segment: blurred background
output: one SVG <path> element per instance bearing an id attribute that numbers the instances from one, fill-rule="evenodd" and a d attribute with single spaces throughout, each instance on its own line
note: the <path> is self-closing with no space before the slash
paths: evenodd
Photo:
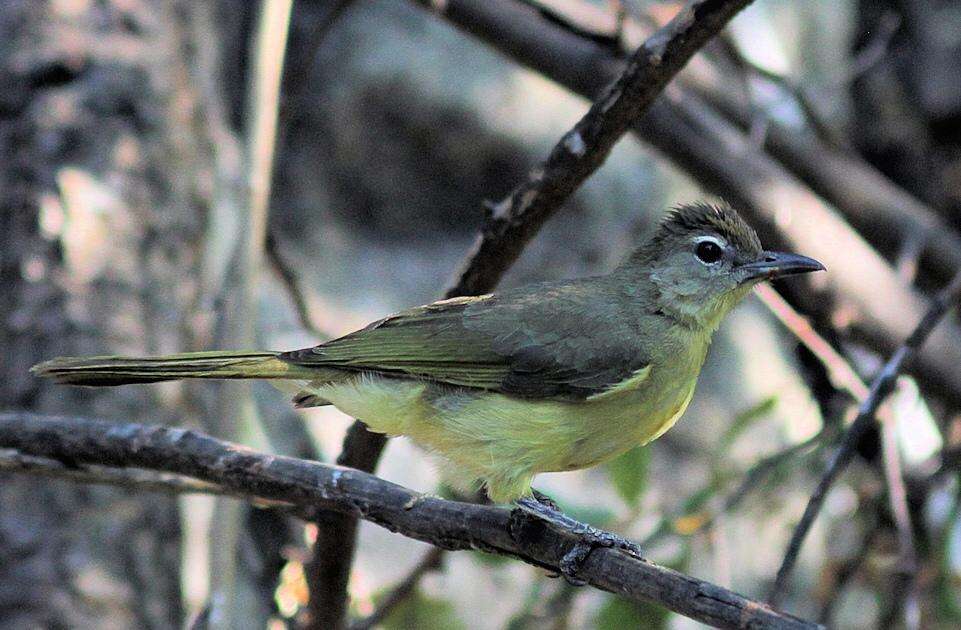
<path id="1" fill-rule="evenodd" d="M 169 352 L 224 347 L 300 348 L 345 333 L 395 310 L 437 299 L 452 280 L 482 225 L 485 203 L 503 200 L 586 110 L 589 102 L 477 40 L 419 2 L 373 0 L 294 1 L 286 47 L 257 3 L 174 0 L 3 0 L 0 17 L 0 408 L 194 427 L 267 451 L 335 461 L 352 420 L 329 408 L 294 412 L 284 394 L 257 383 L 247 406 L 244 390 L 204 383 L 93 390 L 58 388 L 30 377 L 28 367 L 52 355 Z M 532 241 L 500 286 L 604 272 L 638 244 L 671 205 L 722 194 L 743 208 L 766 242 L 815 256 L 834 251 L 826 279 L 781 286 L 788 303 L 815 324 L 811 334 L 774 295 L 749 299 L 725 322 L 716 338 L 692 405 L 679 425 L 654 444 L 598 469 L 540 476 L 537 485 L 575 516 L 638 540 L 650 559 L 756 598 L 766 596 L 792 530 L 856 404 L 857 387 L 837 375 L 847 365 L 869 380 L 914 324 L 928 297 L 958 268 L 961 234 L 961 5 L 947 0 L 758 0 L 700 55 L 663 97 L 678 114 L 676 126 L 654 122 L 620 142 L 611 156 Z M 307 615 L 311 550 L 319 526 L 207 497 L 152 494 L 3 472 L 0 466 L 0 628 L 293 627 Z M 961 488 L 958 477 L 961 336 L 953 314 L 880 414 L 886 426 L 862 442 L 855 463 L 832 490 L 803 552 L 783 608 L 840 628 L 910 627 L 949 628 L 961 624 Z M 528 565 L 471 552 L 433 554 L 429 547 L 364 522 L 349 576 L 349 619 L 367 618 L 406 577 L 413 586 L 379 622 L 384 628 L 688 628 L 696 622 L 588 588 L 574 588 Z M 557 0 L 515 3 L 535 10 L 545 27 L 575 34 L 613 57 L 633 48 L 680 7 L 676 2 Z M 389 441 L 377 474 L 421 492 L 443 492 L 429 458 L 402 438 Z M 256 90 L 257 62 L 284 57 L 276 142 L 259 125 L 273 106 Z M 906 550 L 886 478 L 893 452 L 907 497 L 914 549 Z M 816 333 L 836 352 L 826 359 L 810 352 Z M 266 231 L 264 250 L 244 249 Z"/>

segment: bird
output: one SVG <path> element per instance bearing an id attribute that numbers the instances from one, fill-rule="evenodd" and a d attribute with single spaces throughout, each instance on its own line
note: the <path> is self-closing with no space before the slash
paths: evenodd
<path id="1" fill-rule="evenodd" d="M 313 347 L 290 351 L 212 351 L 153 357 L 59 357 L 33 367 L 33 373 L 70 385 L 107 386 L 186 379 L 267 379 L 294 394 L 293 403 L 299 407 L 331 405 L 364 422 L 370 431 L 407 437 L 437 457 L 444 478 L 459 488 L 482 488 L 493 503 L 515 503 L 549 520 L 559 517 L 555 505 L 531 487 L 536 474 L 590 468 L 659 437 L 676 423 L 689 405 L 713 335 L 726 315 L 762 280 L 825 269 L 818 261 L 801 255 L 764 250 L 754 229 L 727 203 L 699 202 L 681 205 L 668 212 L 645 242 L 607 274 L 527 285 L 485 295 L 446 299 L 392 314 L 354 332 Z M 594 535 L 592 543 L 610 543 Z"/>

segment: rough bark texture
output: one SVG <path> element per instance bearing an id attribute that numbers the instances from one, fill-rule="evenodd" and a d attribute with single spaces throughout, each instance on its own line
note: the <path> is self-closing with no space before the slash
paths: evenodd
<path id="1" fill-rule="evenodd" d="M 391 530 L 449 550 L 477 549 L 485 552 L 511 556 L 555 572 L 575 541 L 573 534 L 548 529 L 543 522 L 518 510 L 449 501 L 418 493 L 354 469 L 277 456 L 266 455 L 189 430 L 130 424 L 114 424 L 72 417 L 42 417 L 29 414 L 0 414 L 0 447 L 16 449 L 27 454 L 84 464 L 140 468 L 185 474 L 247 495 L 290 503 L 301 517 L 316 518 L 317 509 L 327 509 L 364 519 Z M 776 611 L 728 590 L 611 548 L 596 548 L 584 561 L 578 575 L 593 586 L 640 601 L 654 601 L 679 613 L 715 627 L 740 628 L 814 629 L 820 626 Z"/>
<path id="2" fill-rule="evenodd" d="M 23 407 L 52 411 L 139 413 L 151 408 L 156 419 L 175 418 L 175 409 L 148 392 L 71 392 L 53 389 L 29 376 L 30 364 L 50 355 L 117 347 L 105 334 L 113 330 L 140 343 L 126 350 L 159 351 L 176 344 L 191 289 L 180 273 L 195 253 L 191 243 L 200 225 L 187 191 L 161 178 L 183 147 L 171 128 L 179 122 L 174 100 L 179 94 L 174 38 L 163 19 L 147 24 L 113 6 L 104 8 L 101 20 L 72 19 L 63 4 L 14 0 L 0 6 L 0 284 L 4 298 L 0 300 L 0 408 Z M 179 582 L 180 524 L 176 500 L 166 496 L 144 503 L 130 490 L 83 488 L 61 482 L 0 474 L 0 618 L 4 627 L 179 627 L 183 620 Z"/>

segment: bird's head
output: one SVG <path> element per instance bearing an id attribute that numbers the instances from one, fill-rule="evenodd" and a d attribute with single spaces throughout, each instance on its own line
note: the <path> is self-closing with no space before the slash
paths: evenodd
<path id="1" fill-rule="evenodd" d="M 763 250 L 756 232 L 730 206 L 699 203 L 679 207 L 667 215 L 649 241 L 631 256 L 622 268 L 649 281 L 656 307 L 689 324 L 711 330 L 716 329 L 723 317 L 760 281 L 795 274 L 824 270 L 823 265 L 816 260 L 800 255 Z"/>

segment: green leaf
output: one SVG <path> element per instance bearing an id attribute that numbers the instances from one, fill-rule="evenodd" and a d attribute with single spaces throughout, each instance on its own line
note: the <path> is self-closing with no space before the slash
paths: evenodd
<path id="1" fill-rule="evenodd" d="M 670 613 L 667 609 L 657 605 L 646 603 L 639 603 L 620 597 L 611 595 L 607 600 L 596 616 L 594 626 L 599 630 L 620 630 L 624 628 L 643 628 L 647 630 L 655 630 L 667 627 L 667 621 Z"/>
<path id="2" fill-rule="evenodd" d="M 514 562 L 506 556 L 489 553 L 477 550 L 473 550 L 468 552 L 478 561 L 485 565 L 492 567 L 499 567 Z"/>
<path id="3" fill-rule="evenodd" d="M 747 429 L 755 422 L 760 419 L 771 413 L 777 404 L 778 400 L 777 395 L 773 395 L 762 400 L 758 403 L 737 415 L 732 423 L 723 434 L 720 441 L 721 450 L 726 449 Z"/>
<path id="4" fill-rule="evenodd" d="M 427 596 L 417 590 L 395 608 L 379 627 L 389 630 L 406 630 L 410 628 L 430 628 L 434 630 L 466 630 L 466 625 L 457 617 L 455 606 L 449 601 Z"/>
<path id="5" fill-rule="evenodd" d="M 651 454 L 650 449 L 643 447 L 635 447 L 612 461 L 607 466 L 607 470 L 613 485 L 619 496 L 631 507 L 637 507 L 645 489 Z"/>

